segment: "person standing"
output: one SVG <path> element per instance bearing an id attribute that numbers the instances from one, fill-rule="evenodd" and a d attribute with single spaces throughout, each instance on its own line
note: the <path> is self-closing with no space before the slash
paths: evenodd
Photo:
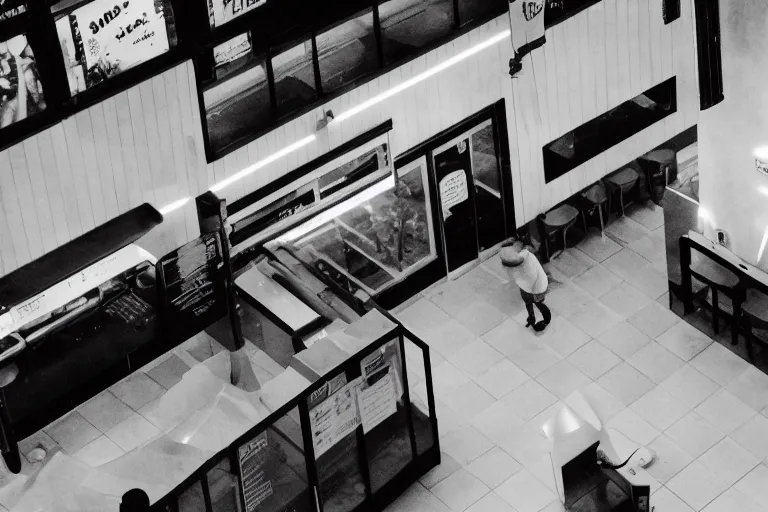
<path id="1" fill-rule="evenodd" d="M 542 266 L 534 254 L 524 247 L 521 241 L 504 243 L 500 251 L 501 261 L 512 281 L 516 283 L 520 290 L 528 315 L 526 327 L 532 326 L 538 332 L 543 331 L 551 320 L 551 312 L 544 302 L 548 286 L 548 278 Z M 540 321 L 536 322 L 534 304 L 544 318 Z"/>

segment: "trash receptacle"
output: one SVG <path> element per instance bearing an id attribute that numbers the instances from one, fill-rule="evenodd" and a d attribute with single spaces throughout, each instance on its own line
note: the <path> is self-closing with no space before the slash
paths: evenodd
<path id="1" fill-rule="evenodd" d="M 646 175 L 646 182 L 652 201 L 658 205 L 660 205 L 663 198 L 666 186 L 677 179 L 677 161 L 675 151 L 667 149 L 651 151 L 639 159 L 640 164 Z"/>

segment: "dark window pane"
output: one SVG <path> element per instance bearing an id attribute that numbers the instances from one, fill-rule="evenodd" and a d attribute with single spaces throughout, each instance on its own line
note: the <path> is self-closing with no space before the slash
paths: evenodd
<path id="1" fill-rule="evenodd" d="M 207 476 L 212 509 L 217 512 L 238 512 L 239 490 L 239 482 L 237 476 L 232 472 L 229 458 L 225 458 L 218 465 L 208 472 Z"/>
<path id="2" fill-rule="evenodd" d="M 271 101 L 267 78 L 266 61 L 254 57 L 250 50 L 250 43 L 246 44 L 247 51 L 243 51 L 244 43 L 241 35 L 229 42 L 214 49 L 216 66 L 215 75 L 218 79 L 203 92 L 209 141 L 212 151 L 218 151 L 252 134 L 268 125 L 272 119 Z"/>
<path id="3" fill-rule="evenodd" d="M 45 109 L 46 105 L 35 56 L 25 36 L 21 34 L 9 39 L 0 38 L 0 129 L 27 118 Z"/>
<path id="4" fill-rule="evenodd" d="M 547 4 L 545 10 L 545 26 L 548 27 L 558 23 L 588 7 L 596 3 L 601 0 L 547 0 Z"/>
<path id="5" fill-rule="evenodd" d="M 23 14 L 27 12 L 27 6 L 25 1 L 13 0 L 7 0 L 0 3 L 0 21 L 7 20 Z"/>
<path id="6" fill-rule="evenodd" d="M 475 20 L 484 19 L 488 19 L 502 14 L 506 12 L 508 8 L 507 0 L 459 0 L 459 17 L 462 25 Z"/>
<path id="7" fill-rule="evenodd" d="M 380 5 L 379 10 L 382 32 L 382 41 L 384 53 L 384 62 L 388 64 L 407 57 L 422 48 L 449 34 L 454 27 L 453 10 L 453 0 L 390 0 Z"/>
<path id="8" fill-rule="evenodd" d="M 74 2 L 64 0 L 54 5 L 51 10 L 56 19 L 56 27 L 65 63 L 70 90 L 73 96 L 116 75 L 168 52 L 177 42 L 174 15 L 170 0 L 132 0 L 128 2 L 116 2 L 109 0 L 96 0 L 75 8 L 70 7 Z"/>
<path id="9" fill-rule="evenodd" d="M 201 482 L 197 481 L 188 489 L 179 496 L 178 507 L 180 512 L 206 512 L 205 500 L 204 497 Z"/>
<path id="10" fill-rule="evenodd" d="M 315 78 L 312 57 L 312 44 L 310 39 L 273 57 L 272 62 L 275 84 L 275 91 L 278 108 L 281 114 L 299 109 L 315 100 L 317 95 L 315 85 Z"/>
<path id="11" fill-rule="evenodd" d="M 341 24 L 330 30 L 317 36 L 317 44 L 322 87 L 326 94 L 342 87 L 376 69 L 377 65 L 377 54 L 375 38 L 373 28 L 373 15 L 372 11 Z"/>
<path id="12" fill-rule="evenodd" d="M 208 0 L 209 21 L 211 28 L 219 27 L 230 21 L 255 9 L 265 4 L 267 0 Z"/>

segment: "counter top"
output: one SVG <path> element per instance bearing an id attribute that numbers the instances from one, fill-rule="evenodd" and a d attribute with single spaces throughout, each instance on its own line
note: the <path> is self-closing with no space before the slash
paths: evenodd
<path id="1" fill-rule="evenodd" d="M 768 288 L 768 274 L 761 270 L 747 263 L 725 247 L 711 240 L 700 234 L 690 230 L 687 236 L 691 241 L 711 250 L 714 253 L 741 270 L 749 278 L 762 285 Z"/>

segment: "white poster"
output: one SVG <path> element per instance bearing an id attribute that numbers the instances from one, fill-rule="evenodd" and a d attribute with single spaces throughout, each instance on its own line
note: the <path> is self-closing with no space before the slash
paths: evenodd
<path id="1" fill-rule="evenodd" d="M 340 389 L 310 411 L 310 418 L 315 455 L 316 459 L 323 455 L 330 448 L 355 430 L 360 424 L 360 418 L 357 405 L 357 389 L 361 381 L 359 377 Z"/>
<path id="2" fill-rule="evenodd" d="M 546 0 L 509 0 L 509 12 L 511 28 L 511 36 L 513 45 L 514 55 L 510 62 L 510 72 L 514 74 L 521 69 L 523 57 L 535 49 L 543 45 L 545 41 L 545 31 L 544 16 Z"/>
<path id="3" fill-rule="evenodd" d="M 385 375 L 370 386 L 366 388 L 361 387 L 358 393 L 358 400 L 362 424 L 365 433 L 369 432 L 390 416 L 396 413 L 396 406 L 397 398 L 392 371 L 391 365 L 389 370 Z"/>
<path id="4" fill-rule="evenodd" d="M 154 0 L 97 0 L 75 10 L 72 14 L 76 17 L 83 41 L 86 64 L 89 69 L 98 64 L 106 70 L 108 75 L 112 75 L 165 53 L 169 50 L 169 45 L 164 14 L 156 12 Z"/>
<path id="5" fill-rule="evenodd" d="M 267 0 L 209 0 L 209 16 L 212 29 L 220 26 L 240 16 L 265 4 Z"/>
<path id="6" fill-rule="evenodd" d="M 463 170 L 458 170 L 447 175 L 440 181 L 440 196 L 442 204 L 442 209 L 445 220 L 451 215 L 450 208 L 468 199 L 468 190 L 466 174 Z"/>

